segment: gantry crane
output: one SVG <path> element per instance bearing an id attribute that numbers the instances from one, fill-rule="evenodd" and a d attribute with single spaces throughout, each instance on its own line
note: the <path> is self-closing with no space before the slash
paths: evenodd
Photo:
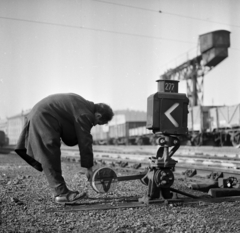
<path id="1" fill-rule="evenodd" d="M 230 32 L 225 30 L 219 30 L 211 32 L 199 36 L 200 54 L 194 58 L 187 61 L 178 66 L 167 71 L 159 77 L 160 79 L 175 80 L 186 80 L 187 88 L 187 95 L 190 101 L 190 107 L 199 105 L 203 104 L 204 88 L 203 89 L 204 77 L 205 75 L 222 61 L 228 57 L 228 49 L 230 46 Z"/>
<path id="2" fill-rule="evenodd" d="M 211 117 L 209 116 L 208 109 L 212 107 L 203 106 L 204 90 L 204 76 L 226 58 L 228 57 L 228 49 L 230 46 L 230 32 L 225 30 L 218 30 L 216 31 L 210 32 L 199 36 L 199 44 L 200 50 L 199 54 L 174 68 L 170 69 L 160 76 L 160 79 L 175 80 L 181 81 L 185 79 L 187 86 L 187 95 L 189 99 L 189 113 L 188 122 L 189 134 L 188 138 L 192 145 L 200 145 L 204 144 L 204 141 L 209 141 L 209 138 L 213 138 L 214 144 L 218 144 L 223 145 L 226 140 L 222 135 L 231 135 L 231 138 L 234 138 L 235 133 L 231 134 L 228 132 L 223 131 L 217 126 L 216 131 L 209 134 L 207 131 L 210 128 L 212 128 L 211 123 Z"/>

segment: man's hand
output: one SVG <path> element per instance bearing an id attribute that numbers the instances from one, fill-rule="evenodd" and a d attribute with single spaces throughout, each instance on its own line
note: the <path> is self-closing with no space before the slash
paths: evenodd
<path id="1" fill-rule="evenodd" d="M 86 172 L 86 176 L 89 182 L 90 181 L 92 180 L 93 173 L 92 166 L 91 168 L 87 168 Z"/>

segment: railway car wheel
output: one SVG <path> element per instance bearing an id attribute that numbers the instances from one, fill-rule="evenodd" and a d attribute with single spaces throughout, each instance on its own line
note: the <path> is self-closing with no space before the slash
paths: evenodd
<path id="1" fill-rule="evenodd" d="M 231 138 L 232 145 L 235 147 L 240 147 L 240 132 L 237 132 L 233 134 Z"/>
<path id="2" fill-rule="evenodd" d="M 141 145 L 143 145 L 143 139 L 142 138 L 138 138 L 136 141 L 136 144 L 140 146 Z"/>
<path id="3" fill-rule="evenodd" d="M 112 169 L 108 167 L 103 167 L 101 168 L 100 168 L 95 171 L 94 171 L 92 179 L 90 183 L 93 189 L 98 193 L 106 193 L 110 191 L 113 191 L 116 187 L 117 180 L 117 176 L 116 172 Z"/>
<path id="4" fill-rule="evenodd" d="M 200 146 L 204 143 L 202 141 L 202 137 L 200 134 L 198 135 L 193 138 L 192 139 L 192 145 L 195 146 Z"/>
<path id="5" fill-rule="evenodd" d="M 117 146 L 118 145 L 118 141 L 119 140 L 115 139 L 113 140 L 113 144 Z"/>

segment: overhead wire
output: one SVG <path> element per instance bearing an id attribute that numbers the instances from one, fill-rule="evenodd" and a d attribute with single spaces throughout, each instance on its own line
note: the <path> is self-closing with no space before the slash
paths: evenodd
<path id="1" fill-rule="evenodd" d="M 9 20 L 26 22 L 30 23 L 43 24 L 47 25 L 58 26 L 62 27 L 79 29 L 95 31 L 103 32 L 108 33 L 125 35 L 130 36 L 132 36 L 144 38 L 162 40 L 167 41 L 171 41 L 190 44 L 195 44 L 195 42 L 169 38 L 159 37 L 145 35 L 139 34 L 128 33 L 124 32 L 120 32 L 103 29 L 91 28 L 92 27 L 78 26 L 70 25 L 57 23 L 53 23 L 40 21 L 24 19 L 17 18 L 7 17 L 0 16 L 0 19 L 4 19 Z"/>
<path id="2" fill-rule="evenodd" d="M 91 0 L 93 1 L 101 3 L 109 4 L 118 6 L 131 8 L 141 10 L 147 11 L 151 12 L 164 14 L 171 15 L 179 17 L 186 18 L 194 20 L 202 21 L 211 23 L 215 23 L 219 24 L 226 25 L 234 27 L 240 27 L 239 25 L 236 25 L 225 23 L 209 20 L 206 20 L 194 17 L 188 16 L 186 16 L 179 14 L 169 12 L 160 10 L 147 9 L 147 8 L 133 6 L 119 3 L 115 3 L 107 1 L 101 0 Z M 178 58 L 186 54 L 186 53 L 184 53 L 171 60 L 164 64 L 159 67 L 161 67 L 165 66 Z M 236 50 L 240 50 L 240 49 L 236 48 L 231 48 L 229 49 Z M 195 48 L 195 47 L 187 51 L 187 54 L 190 50 L 191 50 Z"/>
<path id="3" fill-rule="evenodd" d="M 101 0 L 91 0 L 93 1 L 101 3 L 104 3 L 114 5 L 125 7 L 137 9 L 147 11 L 154 12 L 156 12 L 154 13 L 159 12 L 158 10 L 154 10 L 145 8 L 139 7 L 128 5 L 123 4 L 119 3 L 115 3 L 107 1 Z"/>
<path id="4" fill-rule="evenodd" d="M 240 25 L 235 25 L 221 22 L 209 20 L 207 19 L 203 19 L 190 16 L 183 15 L 170 12 L 159 10 L 154 10 L 140 7 L 132 6 L 124 4 L 118 3 L 113 3 L 108 1 L 100 0 L 91 0 L 93 1 L 101 3 L 109 4 L 114 5 L 125 7 L 132 8 L 136 9 L 141 10 L 152 12 L 159 13 L 163 14 L 170 15 L 178 17 L 186 18 L 194 20 L 202 21 L 212 23 L 220 24 L 229 26 L 236 27 L 240 28 Z"/>
<path id="5" fill-rule="evenodd" d="M 16 18 L 0 16 L 0 19 L 19 21 L 31 23 L 43 24 L 47 25 L 58 26 L 62 27 L 79 29 L 97 31 L 115 34 L 118 34 L 130 36 L 140 37 L 144 38 L 161 40 L 178 42 L 182 43 L 195 44 L 195 42 L 187 41 L 176 39 L 160 37 L 150 36 L 146 35 L 136 34 L 121 32 L 114 31 L 102 29 L 93 28 L 82 26 L 77 26 L 64 24 L 47 22 L 32 20 Z M 154 12 L 158 12 L 163 13 L 162 11 L 154 10 L 138 7 L 126 5 L 125 4 L 113 3 L 107 1 L 99 0 L 91 0 L 94 1 L 109 4 L 121 6 L 142 10 Z M 171 13 L 163 12 L 165 13 L 178 16 L 181 17 L 188 18 L 210 22 L 214 22 L 212 21 L 199 19 L 194 17 L 190 17 Z M 183 55 L 184 54 L 182 54 L 177 57 L 160 66 L 161 67 L 162 67 L 168 64 L 172 61 Z M 240 49 L 236 48 L 229 48 L 235 50 L 240 50 Z M 189 50 L 188 49 L 188 53 L 191 50 L 195 48 L 195 47 Z M 233 26 L 240 27 L 235 25 L 230 25 Z"/>

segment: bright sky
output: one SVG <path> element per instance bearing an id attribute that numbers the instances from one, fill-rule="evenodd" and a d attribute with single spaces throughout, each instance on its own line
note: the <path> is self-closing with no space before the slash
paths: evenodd
<path id="1" fill-rule="evenodd" d="M 178 62 L 187 57 L 187 51 L 193 52 L 197 45 L 199 35 L 216 30 L 231 30 L 231 46 L 229 50 L 229 57 L 207 74 L 204 80 L 204 105 L 231 105 L 240 103 L 240 13 L 240 1 L 234 0 L 103 0 L 0 0 L 0 115 L 1 119 L 12 116 L 30 108 L 37 102 L 46 96 L 55 93 L 61 93 L 74 92 L 93 102 L 104 102 L 112 106 L 114 110 L 125 109 L 142 110 L 146 111 L 147 105 L 147 97 L 157 91 L 157 85 L 156 81 L 167 68 L 174 68 Z M 186 92 L 185 83 L 181 82 L 179 92 Z"/>

